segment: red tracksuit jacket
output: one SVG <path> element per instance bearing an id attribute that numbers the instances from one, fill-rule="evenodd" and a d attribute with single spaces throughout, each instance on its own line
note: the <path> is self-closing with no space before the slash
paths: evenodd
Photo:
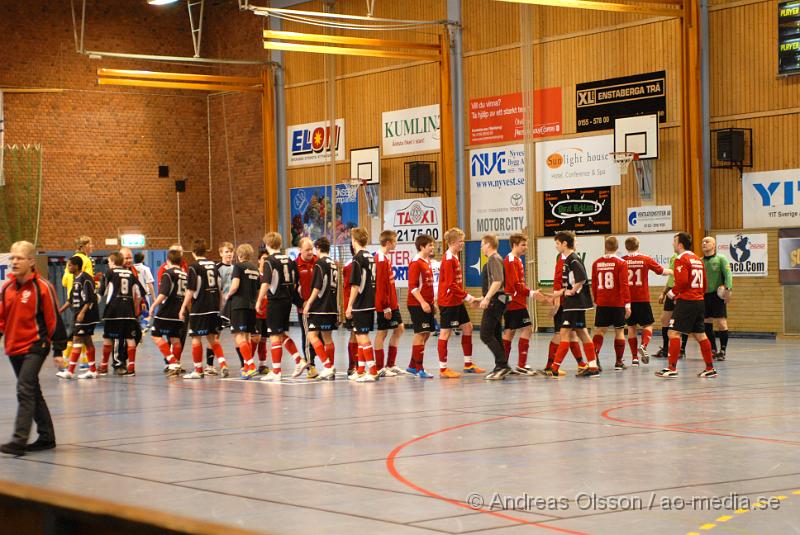
<path id="1" fill-rule="evenodd" d="M 52 344 L 55 353 L 60 354 L 66 346 L 66 333 L 58 311 L 58 304 L 55 290 L 51 283 L 34 272 L 33 276 L 21 285 L 12 274 L 0 290 L 0 335 L 4 335 L 4 349 L 7 356 L 17 356 L 44 351 Z"/>

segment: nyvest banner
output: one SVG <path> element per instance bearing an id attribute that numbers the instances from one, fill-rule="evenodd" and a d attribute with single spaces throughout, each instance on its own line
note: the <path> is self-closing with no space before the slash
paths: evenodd
<path id="1" fill-rule="evenodd" d="M 470 209 L 471 235 L 472 239 L 479 239 L 487 233 L 493 233 L 502 238 L 507 238 L 513 233 L 522 232 L 527 225 L 525 198 L 525 150 L 523 144 L 472 150 L 470 150 L 470 192 L 471 204 Z"/>

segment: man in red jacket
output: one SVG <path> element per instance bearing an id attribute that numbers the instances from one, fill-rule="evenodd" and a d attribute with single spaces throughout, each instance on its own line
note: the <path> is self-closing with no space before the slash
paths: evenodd
<path id="1" fill-rule="evenodd" d="M 525 276 L 524 267 L 521 259 L 527 252 L 528 243 L 525 235 L 518 233 L 510 235 L 511 252 L 503 259 L 505 279 L 505 293 L 509 298 L 504 315 L 503 345 L 507 361 L 510 354 L 513 339 L 517 330 L 521 335 L 518 344 L 518 365 L 512 369 L 512 374 L 532 376 L 538 374 L 527 363 L 529 341 L 532 332 L 531 321 L 528 311 L 528 299 L 538 296 L 540 293 L 527 287 L 525 283 Z"/>
<path id="2" fill-rule="evenodd" d="M 618 239 L 614 236 L 608 236 L 605 240 L 605 255 L 594 261 L 592 268 L 592 291 L 597 306 L 595 320 L 595 328 L 593 342 L 599 366 L 599 354 L 603 343 L 606 330 L 610 327 L 614 329 L 615 370 L 620 371 L 626 368 L 623 360 L 625 348 L 625 338 L 624 331 L 626 319 L 631 316 L 631 301 L 627 263 L 617 255 L 618 247 Z"/>
<path id="3" fill-rule="evenodd" d="M 314 248 L 313 241 L 307 237 L 303 237 L 299 243 L 299 254 L 294 262 L 297 268 L 298 276 L 298 292 L 304 304 L 308 301 L 312 291 L 312 282 L 314 270 L 314 266 L 318 259 L 317 255 L 314 254 Z M 315 354 L 311 348 L 307 341 L 307 331 L 306 322 L 304 322 L 302 312 L 303 306 L 297 306 L 298 317 L 300 321 L 301 335 L 301 351 L 303 356 L 309 364 L 307 375 L 307 379 L 315 379 L 319 375 L 316 369 L 314 360 Z"/>
<path id="4" fill-rule="evenodd" d="M 0 452 L 20 456 L 29 451 L 38 451 L 55 448 L 56 444 L 52 420 L 39 383 L 39 372 L 51 348 L 57 357 L 56 364 L 60 367 L 62 363 L 61 354 L 66 345 L 67 336 L 59 314 L 55 288 L 35 272 L 35 249 L 32 243 L 21 241 L 11 245 L 11 260 L 12 274 L 0 290 L 0 339 L 5 335 L 4 351 L 9 358 L 17 378 L 17 390 L 18 408 L 13 439 L 0 447 Z M 31 427 L 35 420 L 39 437 L 35 442 L 28 444 Z"/>

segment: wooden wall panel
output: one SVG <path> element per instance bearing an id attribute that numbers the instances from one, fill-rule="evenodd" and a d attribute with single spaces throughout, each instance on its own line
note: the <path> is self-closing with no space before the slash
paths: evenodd
<path id="1" fill-rule="evenodd" d="M 520 6 L 512 3 L 498 2 L 489 2 L 485 0 L 462 0 L 463 48 L 465 53 L 509 45 L 517 45 L 520 39 L 519 24 L 519 18 Z"/>

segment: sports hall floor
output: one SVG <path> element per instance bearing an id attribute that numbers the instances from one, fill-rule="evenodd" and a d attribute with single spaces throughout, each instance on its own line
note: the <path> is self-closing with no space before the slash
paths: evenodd
<path id="1" fill-rule="evenodd" d="M 109 377 L 87 382 L 59 382 L 50 366 L 41 373 L 46 395 L 55 419 L 59 448 L 49 452 L 0 458 L 0 478 L 142 506 L 275 534 L 324 533 L 328 534 L 523 533 L 659 534 L 664 533 L 800 533 L 800 434 L 797 423 L 797 401 L 800 390 L 800 341 L 731 339 L 728 361 L 718 364 L 719 378 L 702 380 L 694 376 L 702 367 L 696 343 L 689 342 L 689 358 L 679 363 L 679 378 L 664 380 L 653 375 L 663 361 L 591 379 L 573 378 L 574 360 L 566 361 L 570 375 L 560 380 L 516 376 L 493 384 L 473 375 L 457 380 L 393 378 L 374 384 L 288 382 L 281 384 L 211 378 L 193 382 L 165 379 L 152 341 L 140 348 L 136 378 Z M 15 407 L 13 373 L 5 358 L 0 366 L 0 434 L 10 434 Z M 541 366 L 549 337 L 540 334 L 531 346 L 532 364 Z M 520 498 L 517 509 L 489 510 L 494 495 Z M 489 368 L 488 353 L 476 337 L 476 362 Z M 411 335 L 405 335 L 397 362 L 406 365 Z M 436 370 L 435 344 L 428 343 L 427 369 Z M 483 500 L 485 508 L 477 512 L 464 504 L 468 500 Z M 453 339 L 450 358 L 460 360 L 460 345 Z M 344 353 L 344 333 L 339 333 L 337 354 Z M 604 362 L 612 360 L 606 343 Z"/>

